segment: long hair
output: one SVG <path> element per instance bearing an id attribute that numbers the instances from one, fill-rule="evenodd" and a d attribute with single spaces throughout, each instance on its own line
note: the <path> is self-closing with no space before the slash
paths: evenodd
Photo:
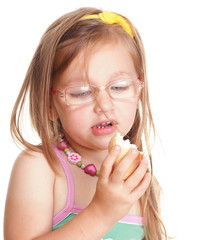
<path id="1" fill-rule="evenodd" d="M 63 130 L 59 120 L 50 120 L 50 114 L 49 110 L 52 106 L 52 99 L 50 92 L 54 83 L 54 77 L 64 71 L 67 67 L 84 48 L 89 55 L 91 50 L 99 44 L 107 42 L 121 41 L 125 44 L 133 60 L 138 75 L 144 82 L 144 87 L 140 96 L 140 106 L 137 110 L 133 126 L 125 137 L 138 146 L 140 152 L 144 149 L 147 153 L 151 162 L 152 180 L 146 192 L 139 201 L 144 219 L 144 224 L 145 240 L 156 240 L 167 239 L 165 228 L 160 216 L 159 197 L 161 190 L 158 182 L 153 174 L 151 150 L 151 137 L 154 138 L 156 134 L 151 111 L 148 92 L 148 84 L 146 72 L 146 66 L 144 50 L 141 38 L 137 30 L 129 20 L 124 17 L 129 24 L 135 38 L 131 38 L 127 32 L 125 32 L 119 24 L 109 24 L 97 19 L 88 19 L 80 20 L 83 16 L 91 14 L 98 14 L 102 11 L 94 8 L 81 8 L 59 18 L 47 29 L 40 42 L 27 72 L 23 85 L 19 94 L 12 113 L 11 122 L 11 131 L 13 138 L 27 148 L 37 151 L 42 151 L 53 171 L 57 173 L 57 165 L 58 161 L 52 147 L 51 140 Z M 29 142 L 23 137 L 22 128 L 22 113 L 26 102 L 29 97 L 29 109 L 31 121 L 33 127 L 41 139 L 41 145 L 35 145 Z"/>

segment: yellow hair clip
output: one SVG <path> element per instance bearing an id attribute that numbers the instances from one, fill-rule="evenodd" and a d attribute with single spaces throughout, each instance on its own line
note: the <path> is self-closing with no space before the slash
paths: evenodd
<path id="1" fill-rule="evenodd" d="M 102 11 L 104 12 L 97 14 L 87 15 L 81 18 L 81 19 L 85 19 L 96 18 L 101 20 L 109 24 L 112 24 L 117 23 L 133 38 L 134 36 L 132 32 L 131 28 L 127 21 L 121 16 L 117 14 L 110 12 L 106 11 Z"/>

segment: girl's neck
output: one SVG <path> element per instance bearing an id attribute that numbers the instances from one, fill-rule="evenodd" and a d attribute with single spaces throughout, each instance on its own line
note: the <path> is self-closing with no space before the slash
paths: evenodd
<path id="1" fill-rule="evenodd" d="M 108 150 L 97 150 L 85 149 L 85 148 L 81 150 L 79 154 L 82 156 L 82 159 L 85 164 L 94 163 L 99 170 L 103 161 L 107 155 Z"/>
<path id="2" fill-rule="evenodd" d="M 67 140 L 72 150 L 80 155 L 81 155 L 83 161 L 85 164 L 94 163 L 99 170 L 103 161 L 107 155 L 108 153 L 108 149 L 93 149 L 87 148 L 70 140 L 69 136 L 66 136 L 66 140 Z"/>

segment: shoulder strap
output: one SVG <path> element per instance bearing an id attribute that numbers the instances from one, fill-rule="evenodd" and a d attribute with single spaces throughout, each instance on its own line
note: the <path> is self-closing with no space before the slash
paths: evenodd
<path id="1" fill-rule="evenodd" d="M 73 207 L 74 203 L 74 183 L 73 179 L 68 163 L 64 158 L 61 152 L 55 147 L 54 146 L 54 150 L 58 158 L 65 173 L 67 181 L 67 201 L 63 209 L 53 217 L 53 226 L 55 225 L 64 219 L 70 212 Z"/>

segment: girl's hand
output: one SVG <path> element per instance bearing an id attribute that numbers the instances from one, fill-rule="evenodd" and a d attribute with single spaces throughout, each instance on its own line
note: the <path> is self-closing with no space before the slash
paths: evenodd
<path id="1" fill-rule="evenodd" d="M 142 160 L 136 170 L 125 180 L 123 179 L 132 161 L 137 157 L 138 153 L 137 149 L 130 149 L 123 159 L 119 163 L 113 170 L 113 165 L 116 158 L 120 151 L 120 147 L 115 145 L 104 161 L 101 167 L 101 173 L 98 180 L 97 185 L 96 192 L 94 196 L 92 201 L 89 206 L 93 208 L 94 214 L 98 214 L 98 217 L 103 217 L 100 219 L 104 219 L 108 221 L 108 223 L 114 223 L 124 217 L 129 211 L 132 206 L 145 192 L 149 185 L 151 178 L 151 174 L 147 171 L 148 167 L 148 162 L 146 159 Z"/>

